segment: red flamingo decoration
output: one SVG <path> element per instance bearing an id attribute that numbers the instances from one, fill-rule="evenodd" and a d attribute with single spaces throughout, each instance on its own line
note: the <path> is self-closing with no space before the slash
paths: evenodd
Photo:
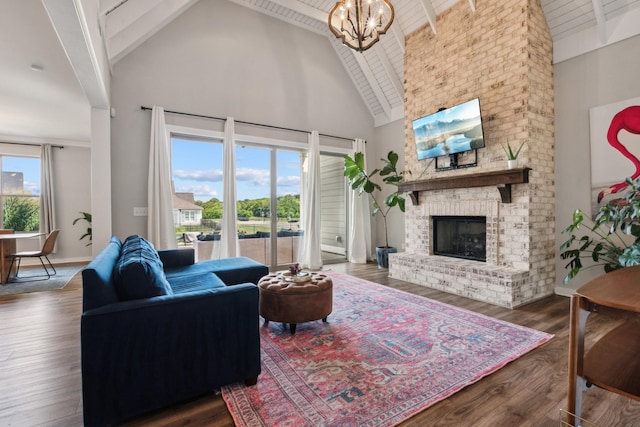
<path id="1" fill-rule="evenodd" d="M 618 134 L 623 129 L 631 133 L 640 135 L 640 106 L 630 106 L 615 114 L 612 120 L 607 133 L 607 140 L 612 147 L 619 151 L 634 164 L 636 168 L 635 173 L 630 177 L 634 181 L 640 174 L 640 160 L 629 151 L 618 139 Z M 625 181 L 612 185 L 608 188 L 600 192 L 597 199 L 598 203 L 608 194 L 614 194 L 628 185 Z"/>

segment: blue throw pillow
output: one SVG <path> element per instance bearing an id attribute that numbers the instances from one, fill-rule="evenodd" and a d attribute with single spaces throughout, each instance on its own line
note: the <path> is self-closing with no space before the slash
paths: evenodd
<path id="1" fill-rule="evenodd" d="M 114 273 L 116 289 L 121 300 L 139 299 L 174 294 L 165 276 L 162 263 L 157 252 L 151 243 L 140 236 L 135 235 L 127 238 L 123 244 L 121 254 L 116 264 Z"/>

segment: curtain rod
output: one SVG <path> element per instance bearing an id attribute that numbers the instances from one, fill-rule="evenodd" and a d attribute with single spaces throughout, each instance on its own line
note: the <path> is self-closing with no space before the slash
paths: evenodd
<path id="1" fill-rule="evenodd" d="M 275 129 L 296 132 L 305 133 L 309 134 L 311 132 L 308 131 L 296 129 L 263 124 L 238 120 L 233 120 L 237 123 L 249 125 Z M 220 120 L 224 121 L 227 118 L 223 118 L 212 116 L 168 110 L 164 110 L 165 113 L 181 115 L 193 117 L 209 119 Z M 349 141 L 354 141 L 354 138 L 349 138 L 331 135 L 327 134 L 319 133 L 320 137 L 321 136 Z M 152 110 L 152 107 L 141 106 L 141 110 Z"/>
<path id="2" fill-rule="evenodd" d="M 14 142 L 0 141 L 0 143 L 5 144 L 17 145 L 28 146 L 41 146 L 46 145 L 48 144 L 38 143 L 33 143 L 35 144 L 28 143 Z M 61 149 L 65 148 L 64 146 L 60 145 L 51 145 L 52 148 L 57 148 Z"/>

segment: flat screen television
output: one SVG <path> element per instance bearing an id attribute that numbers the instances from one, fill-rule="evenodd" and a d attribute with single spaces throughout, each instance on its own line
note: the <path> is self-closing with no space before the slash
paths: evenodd
<path id="1" fill-rule="evenodd" d="M 419 160 L 442 156 L 452 155 L 485 147 L 479 99 L 477 98 L 455 106 L 444 109 L 432 114 L 413 121 L 414 138 Z"/>

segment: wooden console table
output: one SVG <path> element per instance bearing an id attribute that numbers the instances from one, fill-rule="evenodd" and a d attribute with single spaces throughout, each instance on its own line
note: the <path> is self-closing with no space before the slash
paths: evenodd
<path id="1" fill-rule="evenodd" d="M 571 299 L 569 356 L 568 421 L 569 425 L 580 425 L 579 419 L 571 415 L 581 416 L 582 392 L 592 384 L 607 390 L 640 401 L 640 323 L 637 315 L 640 311 L 640 266 L 622 269 L 600 276 L 578 289 Z M 590 350 L 585 355 L 584 346 L 586 320 L 590 313 L 606 314 L 608 312 L 629 314 L 628 320 L 608 333 L 593 344 Z"/>

